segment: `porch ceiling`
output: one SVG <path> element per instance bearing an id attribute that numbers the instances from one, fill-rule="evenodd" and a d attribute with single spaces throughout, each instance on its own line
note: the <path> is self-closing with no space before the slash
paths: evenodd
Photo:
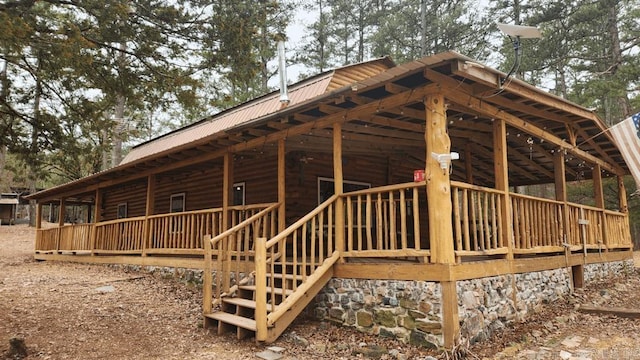
<path id="1" fill-rule="evenodd" d="M 336 122 L 343 122 L 343 152 L 348 155 L 369 156 L 401 156 L 425 163 L 424 133 L 425 123 L 423 100 L 427 94 L 443 92 L 447 101 L 451 150 L 461 153 L 461 160 L 453 162 L 452 179 L 488 186 L 494 186 L 493 141 L 493 121 L 506 118 L 510 186 L 549 183 L 554 182 L 554 154 L 560 150 L 566 153 L 566 180 L 590 179 L 593 166 L 598 161 L 604 170 L 603 176 L 627 173 L 626 165 L 602 122 L 593 112 L 515 79 L 499 86 L 505 74 L 482 66 L 459 54 L 450 52 L 421 59 L 407 64 L 395 66 L 382 73 L 291 106 L 165 152 L 142 158 L 70 183 L 36 193 L 31 198 L 43 200 L 89 192 L 93 190 L 218 158 L 228 151 L 239 152 L 257 149 L 275 152 L 277 140 L 286 139 L 287 151 L 311 149 L 330 152 L 332 148 L 331 126 Z"/>

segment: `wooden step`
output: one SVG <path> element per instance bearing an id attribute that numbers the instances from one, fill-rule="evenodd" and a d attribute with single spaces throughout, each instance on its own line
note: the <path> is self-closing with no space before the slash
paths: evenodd
<path id="1" fill-rule="evenodd" d="M 222 299 L 223 302 L 239 306 L 246 308 L 255 309 L 256 307 L 256 302 L 252 300 L 236 297 L 226 297 Z M 271 304 L 267 304 L 267 311 L 270 312 L 272 311 L 272 307 Z"/>
<path id="2" fill-rule="evenodd" d="M 255 320 L 232 314 L 224 312 L 213 312 L 215 313 L 205 314 L 205 317 L 221 322 L 232 325 L 249 330 L 253 331 L 255 332 L 257 328 Z"/>
<path id="3" fill-rule="evenodd" d="M 287 296 L 292 294 L 294 291 L 290 289 L 283 290 L 282 288 L 273 288 L 273 292 L 277 295 L 281 295 L 286 294 Z M 239 287 L 241 289 L 255 292 L 257 286 L 253 285 L 244 285 Z M 267 294 L 271 293 L 272 289 L 271 287 L 267 286 Z"/>

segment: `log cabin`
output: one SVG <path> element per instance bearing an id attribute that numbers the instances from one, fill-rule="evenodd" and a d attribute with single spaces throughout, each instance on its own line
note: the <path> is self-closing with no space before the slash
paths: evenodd
<path id="1" fill-rule="evenodd" d="M 134 147 L 118 166 L 29 196 L 37 201 L 39 213 L 46 204 L 55 204 L 59 212 L 57 226 L 44 228 L 38 215 L 35 259 L 199 269 L 203 275 L 203 315 L 207 326 L 268 342 L 274 341 L 305 308 L 320 317 L 375 334 L 390 336 L 419 345 L 452 347 L 462 339 L 480 340 L 495 327 L 521 318 L 597 277 L 623 271 L 633 259 L 624 177 L 629 171 L 605 125 L 594 112 L 492 69 L 458 53 L 446 52 L 397 66 L 387 57 L 334 69 L 291 85 L 286 103 L 275 93 L 265 95 Z M 570 203 L 566 188 L 575 181 L 593 183 L 593 200 L 590 204 Z M 85 205 L 90 211 L 86 223 L 64 224 L 66 205 Z M 617 202 L 604 202 L 604 182 L 616 184 Z M 532 185 L 546 185 L 546 196 L 531 196 L 523 192 Z"/>

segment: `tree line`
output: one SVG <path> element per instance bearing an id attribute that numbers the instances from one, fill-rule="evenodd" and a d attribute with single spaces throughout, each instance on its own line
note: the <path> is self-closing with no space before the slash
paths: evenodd
<path id="1" fill-rule="evenodd" d="M 289 63 L 304 65 L 306 76 L 340 66 L 389 54 L 396 64 L 444 51 L 453 50 L 508 72 L 513 60 L 511 42 L 496 30 L 496 22 L 536 26 L 544 33 L 542 39 L 526 40 L 522 64 L 515 74 L 524 80 L 597 111 L 609 126 L 640 109 L 639 85 L 640 73 L 640 0 L 491 0 L 480 3 L 470 0 L 220 0 L 215 2 L 200 0 L 12 0 L 0 2 L 0 188 L 18 184 L 33 189 L 69 181 L 118 164 L 127 146 L 156 136 L 272 90 L 268 82 L 275 74 L 276 41 L 287 39 L 286 28 L 294 22 L 304 22 L 304 40 L 289 52 Z"/>

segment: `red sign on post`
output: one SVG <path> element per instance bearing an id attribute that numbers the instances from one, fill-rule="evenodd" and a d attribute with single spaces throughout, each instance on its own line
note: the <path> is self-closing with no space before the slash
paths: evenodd
<path id="1" fill-rule="evenodd" d="M 425 170 L 421 170 L 414 170 L 414 174 L 413 179 L 414 177 L 414 182 L 421 182 L 425 180 Z"/>

